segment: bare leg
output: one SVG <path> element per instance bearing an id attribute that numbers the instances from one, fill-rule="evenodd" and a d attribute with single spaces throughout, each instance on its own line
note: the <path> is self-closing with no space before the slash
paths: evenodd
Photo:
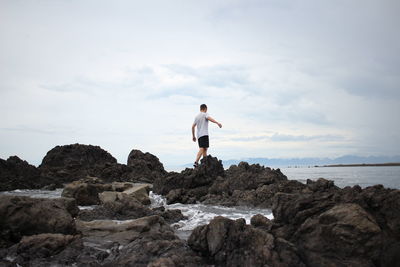
<path id="1" fill-rule="evenodd" d="M 200 148 L 198 152 L 196 157 L 196 161 L 194 162 L 198 162 L 200 158 L 204 153 L 203 150 L 204 152 L 204 148 Z"/>
<path id="2" fill-rule="evenodd" d="M 207 149 L 209 148 L 203 148 L 203 154 L 202 152 L 203 158 L 205 158 L 207 157 Z"/>

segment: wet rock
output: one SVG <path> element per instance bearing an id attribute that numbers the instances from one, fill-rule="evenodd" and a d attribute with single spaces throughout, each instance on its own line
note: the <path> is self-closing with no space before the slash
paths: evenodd
<path id="1" fill-rule="evenodd" d="M 269 231 L 270 231 L 273 225 L 273 223 L 266 217 L 260 214 L 259 214 L 252 216 L 250 223 L 251 221 L 251 225 L 257 228 L 263 229 Z"/>
<path id="2" fill-rule="evenodd" d="M 128 197 L 127 195 L 121 192 L 107 191 L 105 191 L 98 194 L 100 201 L 101 204 L 105 204 L 106 203 L 118 201 Z"/>
<path id="3" fill-rule="evenodd" d="M 76 234 L 76 229 L 74 220 L 72 216 L 76 211 L 77 207 L 72 207 L 74 202 L 69 200 L 45 199 L 38 199 L 26 197 L 14 196 L 0 196 L 0 227 L 1 231 L 0 236 L 0 247 L 6 247 L 18 242 L 25 235 L 32 235 L 44 233 Z"/>
<path id="4" fill-rule="evenodd" d="M 62 193 L 62 196 L 76 199 L 78 205 L 95 205 L 100 203 L 100 200 L 98 194 L 102 192 L 107 190 L 111 190 L 111 184 L 103 184 L 102 181 L 96 178 L 87 178 L 79 181 L 75 181 L 71 183 L 66 185 Z"/>
<path id="5" fill-rule="evenodd" d="M 95 176 L 99 177 L 103 169 L 108 165 L 118 164 L 117 163 L 116 159 L 106 151 L 97 146 L 77 144 L 73 144 L 71 145 L 57 146 L 50 150 L 43 159 L 41 164 L 39 167 L 42 176 L 63 183 L 79 180 L 88 176 Z"/>
<path id="6" fill-rule="evenodd" d="M 112 191 L 121 192 L 122 192 L 128 189 L 133 187 L 134 185 L 134 183 L 128 182 L 112 182 L 111 185 Z"/>
<path id="7" fill-rule="evenodd" d="M 18 189 L 37 189 L 43 187 L 48 181 L 40 177 L 40 172 L 35 166 L 28 164 L 28 162 L 22 160 L 16 156 L 12 156 L 6 160 L 0 159 L 0 191 L 8 191 Z"/>
<path id="8" fill-rule="evenodd" d="M 136 220 L 119 223 L 111 221 L 77 222 L 78 228 L 83 234 L 83 240 L 92 246 L 104 250 L 110 251 L 110 254 L 101 262 L 105 266 L 159 266 L 163 263 L 173 263 L 173 266 L 194 266 L 197 264 L 201 266 L 201 259 L 198 257 L 186 247 L 184 241 L 180 240 L 174 233 L 171 227 L 159 216 L 148 216 Z"/>
<path id="9" fill-rule="evenodd" d="M 164 218 L 165 221 L 170 224 L 173 223 L 179 222 L 181 220 L 188 219 L 182 214 L 181 210 L 177 209 L 166 209 L 163 207 L 159 207 L 157 208 L 153 208 L 152 210 L 156 216 L 157 215 L 158 215 Z"/>
<path id="10" fill-rule="evenodd" d="M 17 251 L 18 255 L 24 259 L 24 261 L 28 261 L 37 258 L 43 258 L 51 256 L 57 254 L 67 247 L 70 243 L 80 238 L 79 236 L 58 234 L 38 234 L 40 235 L 24 236 L 17 246 Z"/>
<path id="11" fill-rule="evenodd" d="M 140 202 L 145 205 L 150 205 L 151 203 L 149 196 L 149 193 L 152 186 L 151 184 L 136 184 L 131 187 L 131 188 L 124 190 L 124 192 L 123 193 L 138 200 Z"/>
<path id="12" fill-rule="evenodd" d="M 215 218 L 207 225 L 197 227 L 192 233 L 188 241 L 189 246 L 203 255 L 209 263 L 219 266 L 305 266 L 300 257 L 294 245 L 287 241 L 279 238 L 275 238 L 272 234 L 249 225 L 246 225 L 244 219 L 232 220 L 220 216 Z"/>
<path id="13" fill-rule="evenodd" d="M 114 201 L 106 202 L 102 205 L 96 207 L 92 210 L 81 210 L 78 217 L 82 220 L 86 221 L 97 220 L 111 219 L 118 220 L 125 220 L 134 219 L 146 216 L 153 215 L 153 212 L 149 208 L 144 206 L 140 202 L 133 198 L 125 195 L 120 199 Z M 118 192 L 114 192 L 118 194 L 123 194 Z"/>

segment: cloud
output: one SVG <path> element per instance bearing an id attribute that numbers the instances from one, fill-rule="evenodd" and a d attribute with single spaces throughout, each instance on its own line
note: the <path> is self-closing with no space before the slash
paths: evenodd
<path id="1" fill-rule="evenodd" d="M 0 2 L 2 13 L 0 52 L 0 68 L 1 156 L 29 150 L 27 161 L 43 157 L 37 152 L 65 142 L 95 143 L 103 146 L 124 163 L 130 148 L 134 147 L 154 153 L 167 163 L 182 164 L 197 151 L 191 139 L 190 127 L 200 103 L 208 103 L 210 115 L 223 122 L 223 129 L 210 128 L 213 153 L 222 158 L 235 158 L 265 156 L 337 156 L 341 154 L 366 153 L 393 154 L 398 147 L 400 127 L 396 120 L 400 110 L 400 59 L 398 52 L 400 37 L 397 33 L 400 17 L 397 13 L 400 4 L 395 1 L 356 1 L 337 2 L 273 0 L 269 1 L 190 1 L 184 4 L 175 0 L 151 2 L 122 1 L 117 4 L 105 1 L 95 2 L 63 1 L 40 4 L 17 1 Z"/>
<path id="2" fill-rule="evenodd" d="M 231 138 L 232 141 L 247 142 L 263 141 L 280 142 L 298 142 L 319 141 L 325 142 L 340 141 L 344 141 L 345 139 L 343 136 L 339 135 L 308 135 L 310 136 L 302 135 L 296 135 L 276 133 L 272 133 L 274 134 L 255 136 L 251 136 L 235 137 Z"/>

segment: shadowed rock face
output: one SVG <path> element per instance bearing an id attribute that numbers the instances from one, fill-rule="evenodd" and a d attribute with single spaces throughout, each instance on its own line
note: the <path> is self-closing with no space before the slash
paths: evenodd
<path id="1" fill-rule="evenodd" d="M 6 191 L 18 189 L 35 189 L 40 188 L 47 184 L 47 181 L 40 178 L 40 171 L 34 166 L 27 163 L 16 156 L 12 156 L 6 160 L 0 159 L 0 191 Z"/>
<path id="2" fill-rule="evenodd" d="M 375 186 L 362 189 L 358 186 L 341 189 L 335 187 L 331 181 L 321 179 L 316 182 L 310 182 L 302 193 L 279 193 L 274 196 L 273 204 L 274 224 L 271 231 L 274 235 L 286 239 L 296 245 L 302 258 L 308 266 L 343 266 L 390 266 L 399 261 L 399 253 L 394 251 L 400 247 L 399 225 L 400 221 L 400 210 L 393 207 L 400 204 L 400 190 L 386 189 L 381 186 Z"/>
<path id="3" fill-rule="evenodd" d="M 57 146 L 49 151 L 44 158 L 39 168 L 41 176 L 56 182 L 60 185 L 64 183 L 86 178 L 87 176 L 98 177 L 108 182 L 117 181 L 121 182 L 126 181 L 135 182 L 139 181 L 144 182 L 153 182 L 157 177 L 164 176 L 166 172 L 157 157 L 149 153 L 143 153 L 138 150 L 132 150 L 128 158 L 128 165 L 119 164 L 113 156 L 98 146 L 75 144 L 70 145 Z"/>
<path id="4" fill-rule="evenodd" d="M 167 173 L 164 168 L 162 164 L 157 157 L 149 153 L 148 152 L 144 153 L 139 150 L 133 149 L 130 153 L 128 157 L 127 164 L 132 170 L 134 174 L 140 181 L 152 183 L 157 178 L 165 176 Z"/>
<path id="5" fill-rule="evenodd" d="M 164 177 L 157 178 L 153 185 L 153 191 L 158 194 L 166 195 L 168 203 L 173 203 L 177 202 L 186 203 L 194 203 L 197 201 L 202 201 L 207 194 L 209 188 L 218 177 L 224 176 L 224 170 L 221 161 L 216 158 L 209 155 L 207 158 L 202 159 L 199 167 L 195 169 L 186 169 L 180 173 L 173 172 Z"/>
<path id="6" fill-rule="evenodd" d="M 52 178 L 60 182 L 68 182 L 84 178 L 87 176 L 94 176 L 99 177 L 105 166 L 112 165 L 117 163 L 116 159 L 107 152 L 98 146 L 75 144 L 70 145 L 57 146 L 50 150 L 43 159 L 42 163 L 39 168 L 43 176 Z"/>
<path id="7" fill-rule="evenodd" d="M 244 219 L 239 219 L 235 221 L 222 217 L 216 217 L 207 225 L 197 227 L 192 233 L 188 241 L 189 246 L 194 250 L 197 251 L 207 259 L 207 261 L 218 266 L 305 266 L 300 258 L 294 245 L 284 239 L 275 238 L 272 234 L 249 225 L 246 225 Z"/>
<path id="8" fill-rule="evenodd" d="M 7 196 L 0 196 L 0 227 L 1 231 L 0 242 L 1 247 L 6 247 L 17 242 L 25 235 L 31 235 L 43 233 L 55 233 L 72 234 L 76 233 L 75 222 L 73 217 L 77 215 L 79 210 L 74 199 L 59 199 L 55 200 L 51 199 L 36 199 L 27 197 Z"/>

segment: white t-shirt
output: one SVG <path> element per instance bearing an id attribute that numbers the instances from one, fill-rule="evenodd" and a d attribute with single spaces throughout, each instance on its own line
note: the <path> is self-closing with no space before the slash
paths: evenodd
<path id="1" fill-rule="evenodd" d="M 208 135 L 208 117 L 209 117 L 208 113 L 202 112 L 200 112 L 195 118 L 194 123 L 197 127 L 197 138 Z"/>

